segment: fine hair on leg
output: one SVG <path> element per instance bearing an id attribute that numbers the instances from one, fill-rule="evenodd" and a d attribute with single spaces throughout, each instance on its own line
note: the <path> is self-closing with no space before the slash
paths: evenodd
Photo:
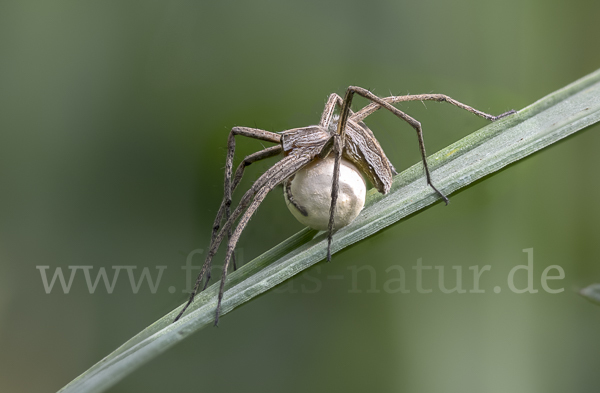
<path id="1" fill-rule="evenodd" d="M 320 126 L 327 128 L 332 120 L 334 111 L 337 106 L 342 106 L 343 102 L 342 98 L 338 94 L 334 93 L 329 96 L 327 101 L 319 123 Z"/>
<path id="2" fill-rule="evenodd" d="M 374 102 L 380 106 L 388 110 L 398 117 L 405 121 L 415 129 L 417 133 L 420 151 L 428 185 L 448 204 L 448 198 L 443 194 L 433 185 L 427 161 L 421 123 L 415 119 L 396 108 L 389 103 L 375 95 L 366 89 L 354 86 L 352 86 L 347 89 L 346 97 L 344 100 L 344 105 L 346 105 L 346 100 L 351 101 L 352 94 L 357 94 Z M 344 122 L 344 127 L 347 120 L 348 114 L 346 111 Z M 343 130 L 339 129 L 342 133 L 343 138 Z M 340 117 L 340 126 L 342 121 Z"/>
<path id="3" fill-rule="evenodd" d="M 204 276 L 210 268 L 213 258 L 216 253 L 219 246 L 233 224 L 241 214 L 243 210 L 247 208 L 251 201 L 255 196 L 264 186 L 275 182 L 274 187 L 310 161 L 312 158 L 307 156 L 299 158 L 296 154 L 290 154 L 282 159 L 263 174 L 244 195 L 236 208 L 211 242 L 205 261 L 199 274 L 189 299 L 174 321 L 179 319 L 192 302 L 199 289 Z"/>
<path id="4" fill-rule="evenodd" d="M 339 169 L 342 153 L 345 143 L 345 131 L 348 120 L 351 114 L 351 105 L 354 93 L 372 101 L 372 107 L 368 106 L 362 110 L 352 115 L 352 121 L 360 121 L 373 112 L 381 107 L 387 109 L 395 115 L 405 121 L 415 129 L 417 133 L 420 151 L 428 185 L 448 204 L 448 198 L 443 194 L 433 185 L 426 158 L 426 154 L 422 132 L 422 128 L 420 122 L 396 108 L 385 100 L 375 95 L 366 89 L 354 86 L 350 86 L 347 90 L 343 100 L 341 112 L 338 124 L 337 133 L 340 139 L 338 146 L 341 146 L 336 153 L 332 186 L 332 202 L 330 208 L 330 218 L 328 228 L 328 238 L 327 259 L 331 260 L 331 246 L 334 228 L 334 218 L 339 186 Z M 453 100 L 450 103 L 457 105 L 465 109 L 469 108 L 476 113 L 479 111 Z M 391 97 L 387 99 L 390 101 L 395 97 Z"/>
<path id="5" fill-rule="evenodd" d="M 217 232 L 213 239 L 211 241 L 208 254 L 198 275 L 196 281 L 189 298 L 186 304 L 175 319 L 174 322 L 178 320 L 193 301 L 199 290 L 202 281 L 205 275 L 210 273 L 210 269 L 213 257 L 224 236 L 227 232 L 233 221 L 240 215 L 242 210 L 248 205 L 250 201 L 266 182 L 269 178 L 273 176 L 283 160 L 276 164 L 263 174 L 244 195 L 233 213 L 222 227 Z M 207 282 L 202 290 L 204 290 L 208 284 L 208 280 Z"/>
<path id="6" fill-rule="evenodd" d="M 257 161 L 279 155 L 283 150 L 280 144 L 262 150 L 245 157 L 243 161 L 238 166 L 236 170 L 235 175 L 231 184 L 231 188 L 230 195 L 232 196 L 234 191 L 241 180 L 246 166 L 248 166 Z M 225 203 L 221 205 L 225 207 L 225 221 L 228 220 L 230 213 L 230 204 Z M 233 271 L 237 270 L 235 254 L 234 254 L 232 259 Z M 228 238 L 231 238 L 231 227 L 228 233 Z M 216 236 L 214 229 L 212 239 Z M 205 288 L 208 283 L 208 276 L 207 278 Z M 220 226 L 220 222 L 216 224 Z M 231 174 L 229 174 L 230 178 L 231 180 Z"/>
<path id="7" fill-rule="evenodd" d="M 267 181 L 267 182 L 256 194 L 253 200 L 239 220 L 239 222 L 236 228 L 228 242 L 225 260 L 222 271 L 217 307 L 215 315 L 215 327 L 218 323 L 225 284 L 228 271 L 228 266 L 232 259 L 233 253 L 240 236 L 251 218 L 268 193 L 274 189 L 275 187 L 312 160 L 308 155 L 303 157 L 295 157 L 286 166 L 282 168 L 280 172 Z M 225 225 L 231 226 L 234 222 L 229 222 Z"/>
<path id="8" fill-rule="evenodd" d="M 417 132 L 420 151 L 428 185 L 448 204 L 448 198 L 437 189 L 432 182 L 427 160 L 421 124 L 415 119 L 391 105 L 393 103 L 412 101 L 430 101 L 445 102 L 491 121 L 494 121 L 517 112 L 513 110 L 495 116 L 485 113 L 442 94 L 429 94 L 398 96 L 394 96 L 383 98 L 378 97 L 369 91 L 363 88 L 352 86 L 347 89 L 342 105 L 337 132 L 340 137 L 341 150 L 336 153 L 332 186 L 332 202 L 330 208 L 330 218 L 328 228 L 328 239 L 327 260 L 331 260 L 331 246 L 334 227 L 334 217 L 339 185 L 339 169 L 341 157 L 345 142 L 345 132 L 348 121 L 361 122 L 368 116 L 383 107 L 411 125 Z M 354 114 L 350 110 L 353 94 L 358 94 L 372 101 L 372 102 Z"/>
<path id="9" fill-rule="evenodd" d="M 229 134 L 226 162 L 223 199 L 214 221 L 211 239 L 212 244 L 220 227 L 224 214 L 226 221 L 229 217 L 232 194 L 239 183 L 243 175 L 245 167 L 257 161 L 277 155 L 282 151 L 281 145 L 271 147 L 250 155 L 245 158 L 239 165 L 237 169 L 232 184 L 232 176 L 233 162 L 235 150 L 235 136 L 240 135 L 260 140 L 276 143 L 280 143 L 281 135 L 263 130 L 243 127 L 234 127 Z M 210 268 L 207 273 L 206 282 L 203 289 L 207 288 L 211 275 Z M 235 258 L 234 260 L 234 269 L 235 267 Z"/>
<path id="10" fill-rule="evenodd" d="M 395 103 L 413 101 L 429 101 L 446 102 L 490 121 L 494 121 L 517 112 L 515 110 L 511 110 L 496 116 L 494 116 L 478 110 L 460 102 L 444 94 L 423 94 L 419 95 L 392 96 L 380 99 L 391 104 Z M 357 121 L 361 121 L 382 107 L 379 103 L 371 103 L 355 113 L 352 117 L 352 120 Z"/>

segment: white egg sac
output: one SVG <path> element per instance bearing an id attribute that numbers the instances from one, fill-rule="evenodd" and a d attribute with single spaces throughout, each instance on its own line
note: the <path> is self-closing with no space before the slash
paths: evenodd
<path id="1" fill-rule="evenodd" d="M 296 173 L 291 179 L 284 182 L 284 194 L 287 205 L 293 215 L 303 224 L 309 227 L 320 230 L 327 230 L 328 226 L 331 201 L 331 194 L 334 165 L 334 159 L 331 155 L 324 159 L 317 159 Z M 366 195 L 366 184 L 359 170 L 350 162 L 342 158 L 340 168 L 339 191 L 334 218 L 334 229 L 338 229 L 347 225 L 355 219 L 363 208 Z"/>

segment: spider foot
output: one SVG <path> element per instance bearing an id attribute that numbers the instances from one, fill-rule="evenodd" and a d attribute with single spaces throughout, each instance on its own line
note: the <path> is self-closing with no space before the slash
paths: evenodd
<path id="1" fill-rule="evenodd" d="M 193 302 L 195 295 L 195 293 L 193 293 L 190 297 L 190 298 L 186 304 L 173 321 L 172 323 L 174 323 L 178 321 L 182 316 L 187 309 L 189 305 Z"/>
<path id="2" fill-rule="evenodd" d="M 331 249 L 332 239 L 332 235 L 331 231 L 328 235 L 327 255 L 327 262 L 331 262 Z"/>
<path id="3" fill-rule="evenodd" d="M 216 309 L 215 314 L 215 319 L 214 326 L 217 327 L 218 327 L 219 320 L 220 316 L 220 300 L 219 298 L 219 303 Z"/>
<path id="4" fill-rule="evenodd" d="M 494 117 L 492 120 L 493 121 L 495 121 L 513 114 L 517 113 L 516 110 L 511 110 Z"/>
<path id="5" fill-rule="evenodd" d="M 427 184 L 442 198 L 445 203 L 446 207 L 449 203 L 449 199 L 440 191 L 432 184 L 430 183 Z"/>
<path id="6" fill-rule="evenodd" d="M 211 277 L 210 270 L 209 270 L 204 286 L 203 285 L 202 291 L 203 291 L 207 288 Z"/>

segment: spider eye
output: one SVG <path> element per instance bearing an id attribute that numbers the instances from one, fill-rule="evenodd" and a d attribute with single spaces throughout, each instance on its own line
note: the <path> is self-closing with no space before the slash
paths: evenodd
<path id="1" fill-rule="evenodd" d="M 334 159 L 331 155 L 324 159 L 317 159 L 296 173 L 292 179 L 287 181 L 284 187 L 284 196 L 288 207 L 297 220 L 305 225 L 318 230 L 327 230 L 328 226 L 331 201 L 331 191 L 333 179 Z M 350 162 L 342 158 L 340 169 L 339 190 L 334 219 L 335 230 L 341 228 L 353 221 L 363 208 L 366 195 L 366 184 L 359 170 Z"/>

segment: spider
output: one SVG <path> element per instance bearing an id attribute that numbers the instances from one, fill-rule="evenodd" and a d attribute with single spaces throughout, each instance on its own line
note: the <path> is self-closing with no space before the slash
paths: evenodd
<path id="1" fill-rule="evenodd" d="M 234 249 L 244 228 L 267 194 L 280 184 L 287 182 L 299 171 L 312 162 L 333 155 L 334 161 L 327 231 L 328 235 L 327 260 L 331 260 L 331 246 L 335 223 L 335 213 L 339 192 L 339 178 L 342 156 L 356 166 L 381 194 L 389 193 L 396 172 L 373 133 L 362 121 L 380 108 L 385 108 L 413 127 L 416 131 L 427 183 L 448 205 L 448 198 L 433 185 L 427 162 L 421 123 L 391 104 L 409 101 L 431 101 L 446 102 L 491 121 L 513 114 L 514 110 L 495 116 L 482 112 L 442 94 L 432 94 L 380 97 L 361 87 L 349 86 L 343 99 L 335 93 L 329 96 L 320 120 L 317 125 L 287 130 L 277 133 L 246 127 L 234 127 L 229 134 L 225 171 L 224 196 L 214 222 L 209 250 L 188 301 L 174 321 L 178 320 L 192 302 L 206 276 L 202 290 L 206 289 L 211 276 L 210 270 L 213 258 L 224 238 L 228 238 L 225 260 L 222 270 L 217 306 L 215 313 L 215 326 L 218 324 L 225 283 L 230 262 L 236 268 Z M 231 213 L 232 194 L 242 178 L 246 166 L 260 160 L 282 154 L 283 158 L 260 176 L 243 196 L 235 209 Z M 277 144 L 248 156 L 241 162 L 232 177 L 235 138 L 239 135 Z M 353 97 L 356 94 L 370 100 L 369 104 L 355 113 L 350 109 Z M 333 113 L 339 105 L 339 116 Z M 233 229 L 234 224 L 239 218 L 238 226 Z"/>

